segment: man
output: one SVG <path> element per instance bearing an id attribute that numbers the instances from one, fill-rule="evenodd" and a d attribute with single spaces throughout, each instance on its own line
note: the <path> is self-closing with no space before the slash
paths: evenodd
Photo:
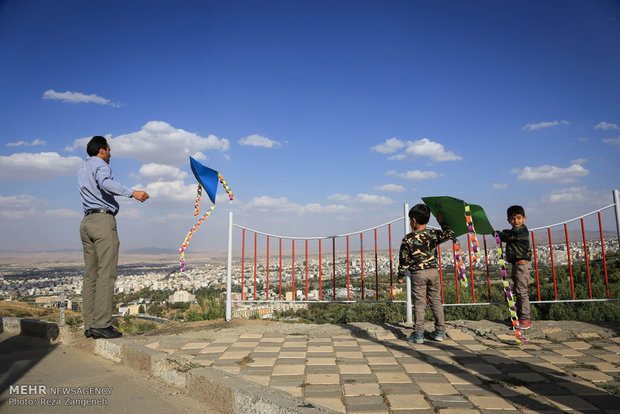
<path id="1" fill-rule="evenodd" d="M 146 192 L 132 190 L 114 182 L 112 172 L 109 166 L 110 148 L 105 138 L 101 136 L 94 136 L 87 145 L 88 158 L 83 163 L 77 174 L 78 184 L 85 216 L 81 222 L 80 233 L 83 249 L 85 266 L 83 284 L 84 335 L 88 338 L 117 338 L 123 336 L 111 324 L 112 306 L 114 286 L 117 276 L 117 270 L 119 246 L 115 217 L 119 209 L 119 205 L 114 196 L 125 196 L 143 202 L 150 197 Z"/>

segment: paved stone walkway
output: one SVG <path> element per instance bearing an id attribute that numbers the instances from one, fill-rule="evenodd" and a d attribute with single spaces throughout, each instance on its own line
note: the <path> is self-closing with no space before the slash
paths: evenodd
<path id="1" fill-rule="evenodd" d="M 130 336 L 126 338 L 153 349 L 166 352 L 170 358 L 189 368 L 208 366 L 268 387 L 279 389 L 304 400 L 342 413 L 482 413 L 503 411 L 522 412 L 593 412 L 620 413 L 620 331 L 605 338 L 595 331 L 578 333 L 576 337 L 561 341 L 544 339 L 552 335 L 534 335 L 523 348 L 516 346 L 510 330 L 500 325 L 480 335 L 452 323 L 445 341 L 440 343 L 427 339 L 424 344 L 412 344 L 405 340 L 411 330 L 401 326 L 382 326 L 370 324 L 354 324 L 342 326 L 266 323 L 240 327 L 198 330 L 179 334 Z M 549 332 L 563 331 L 552 327 Z"/>

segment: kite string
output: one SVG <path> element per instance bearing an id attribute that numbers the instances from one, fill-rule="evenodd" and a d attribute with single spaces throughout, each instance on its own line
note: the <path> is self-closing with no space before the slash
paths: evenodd
<path id="1" fill-rule="evenodd" d="M 508 305 L 512 327 L 515 334 L 515 339 L 518 345 L 522 346 L 525 342 L 518 319 L 517 310 L 509 283 L 506 279 L 507 273 L 505 263 L 503 256 L 501 240 L 498 233 L 494 231 L 494 236 L 496 240 L 500 267 L 504 291 Z"/>

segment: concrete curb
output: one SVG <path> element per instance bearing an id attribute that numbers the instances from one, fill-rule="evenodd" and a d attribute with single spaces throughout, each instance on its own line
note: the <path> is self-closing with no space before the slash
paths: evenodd
<path id="1" fill-rule="evenodd" d="M 36 337 L 53 341 L 58 339 L 60 331 L 58 325 L 55 323 L 46 322 L 33 319 L 26 319 L 15 317 L 0 317 L 1 324 L 0 325 L 0 332 L 16 333 L 22 335 Z"/>

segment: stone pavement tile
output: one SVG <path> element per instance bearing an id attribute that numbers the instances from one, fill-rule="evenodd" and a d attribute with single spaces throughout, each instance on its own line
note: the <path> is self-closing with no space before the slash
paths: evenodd
<path id="1" fill-rule="evenodd" d="M 375 383 L 354 383 L 350 384 L 344 383 L 344 396 L 363 396 L 380 395 L 381 393 L 379 386 Z"/>
<path id="2" fill-rule="evenodd" d="M 290 358 L 305 359 L 306 357 L 306 353 L 305 351 L 301 352 L 295 352 L 281 351 L 278 356 L 279 360 L 281 358 Z"/>
<path id="3" fill-rule="evenodd" d="M 278 365 L 305 365 L 306 363 L 306 359 L 304 358 L 277 358 L 276 363 Z"/>
<path id="4" fill-rule="evenodd" d="M 520 363 L 518 361 L 504 356 L 504 357 L 496 355 L 485 355 L 480 358 L 485 362 L 493 365 L 502 364 L 509 364 L 516 365 Z"/>
<path id="5" fill-rule="evenodd" d="M 385 383 L 411 383 L 412 381 L 410 377 L 404 372 L 400 371 L 401 372 L 375 372 L 375 377 L 376 375 L 377 380 L 380 384 Z"/>
<path id="6" fill-rule="evenodd" d="M 584 399 L 578 396 L 570 395 L 553 395 L 551 396 L 545 396 L 547 399 L 561 410 L 563 411 L 580 410 L 588 410 L 597 411 L 597 407 L 591 404 Z"/>
<path id="7" fill-rule="evenodd" d="M 420 353 L 416 351 L 411 348 L 407 348 L 401 347 L 403 348 L 390 348 L 389 350 L 395 358 L 399 359 L 402 358 L 418 358 L 420 355 Z"/>
<path id="8" fill-rule="evenodd" d="M 364 344 L 362 343 L 359 345 L 361 350 L 366 353 L 369 352 L 388 352 L 387 348 L 383 345 L 379 344 Z"/>
<path id="9" fill-rule="evenodd" d="M 616 344 L 612 345 L 603 346 L 603 348 L 615 354 L 620 354 L 620 345 Z"/>
<path id="10" fill-rule="evenodd" d="M 592 347 L 591 346 L 590 344 L 584 341 L 567 341 L 562 343 L 564 344 L 564 345 L 576 350 L 588 349 Z"/>
<path id="11" fill-rule="evenodd" d="M 277 358 L 278 354 L 278 352 L 256 352 L 256 350 L 255 350 L 250 354 L 253 359 L 268 358 Z"/>
<path id="12" fill-rule="evenodd" d="M 238 374 L 240 371 L 241 367 L 238 365 L 217 365 L 217 367 L 214 363 L 212 366 L 217 369 L 223 371 L 234 374 Z"/>
<path id="13" fill-rule="evenodd" d="M 417 382 L 417 384 L 421 389 L 425 393 L 431 395 L 455 395 L 459 394 L 458 390 L 448 382 L 442 383 L 434 382 L 436 383 L 431 383 Z"/>
<path id="14" fill-rule="evenodd" d="M 309 353 L 319 353 L 323 354 L 324 353 L 328 353 L 330 354 L 334 352 L 334 349 L 332 345 L 316 345 L 310 344 L 307 349 L 308 354 Z"/>
<path id="15" fill-rule="evenodd" d="M 482 383 L 481 379 L 477 376 L 473 374 L 467 373 L 460 373 L 456 374 L 448 373 L 442 373 L 445 378 L 447 379 L 450 384 L 480 384 Z"/>
<path id="16" fill-rule="evenodd" d="M 540 357 L 540 358 L 550 363 L 557 365 L 570 365 L 575 363 L 571 360 L 567 358 L 560 356 L 548 356 L 544 355 Z"/>
<path id="17" fill-rule="evenodd" d="M 503 364 L 493 364 L 497 369 L 504 373 L 512 374 L 513 373 L 532 373 L 532 371 L 528 365 L 526 364 L 505 364 L 501 363 Z"/>
<path id="18" fill-rule="evenodd" d="M 539 362 L 534 364 L 530 364 L 529 367 L 534 371 L 542 373 L 553 373 L 557 372 L 562 371 L 558 366 L 551 364 L 553 363 L 543 362 Z"/>
<path id="19" fill-rule="evenodd" d="M 369 365 L 390 365 L 388 364 L 396 365 L 398 364 L 397 360 L 393 357 L 392 356 L 382 357 L 375 357 L 366 355 L 366 359 Z"/>
<path id="20" fill-rule="evenodd" d="M 474 373 L 481 374 L 501 374 L 501 371 L 500 371 L 492 365 L 484 363 L 472 363 L 468 364 L 464 364 L 464 368 Z"/>
<path id="21" fill-rule="evenodd" d="M 442 354 L 426 355 L 424 358 L 426 361 L 432 364 L 446 364 L 450 365 L 457 364 L 457 362 L 452 355 L 445 353 L 440 353 Z"/>
<path id="22" fill-rule="evenodd" d="M 520 349 L 501 349 L 500 352 L 504 355 L 509 358 L 528 357 L 532 356 L 528 353 Z"/>
<path id="23" fill-rule="evenodd" d="M 469 340 L 473 339 L 473 336 L 469 334 L 465 333 L 460 330 L 456 329 L 447 329 L 446 332 L 447 336 L 454 341 Z"/>
<path id="24" fill-rule="evenodd" d="M 223 344 L 230 345 L 236 341 L 229 338 L 223 337 L 221 338 L 217 338 L 212 341 L 213 344 Z"/>
<path id="25" fill-rule="evenodd" d="M 601 359 L 594 356 L 586 355 L 583 356 L 570 358 L 573 360 L 577 363 L 589 364 L 594 365 L 595 363 L 599 363 L 603 362 L 607 363 L 609 362 L 603 361 Z"/>
<path id="26" fill-rule="evenodd" d="M 276 358 L 252 358 L 254 362 L 250 362 L 249 361 L 248 366 L 255 367 L 269 367 L 271 368 L 275 364 Z"/>
<path id="27" fill-rule="evenodd" d="M 216 360 L 211 358 L 205 357 L 201 355 L 194 357 L 191 362 L 195 362 L 203 366 L 209 366 L 213 364 Z"/>
<path id="28" fill-rule="evenodd" d="M 371 374 L 371 372 L 370 368 L 366 365 L 350 364 L 352 365 L 346 364 L 339 364 L 340 373 L 343 374 Z"/>
<path id="29" fill-rule="evenodd" d="M 475 406 L 480 409 L 495 410 L 515 410 L 515 407 L 503 398 L 496 396 L 485 396 L 469 395 L 468 397 L 470 402 Z"/>
<path id="30" fill-rule="evenodd" d="M 364 357 L 363 353 L 360 351 L 341 351 L 335 350 L 336 358 L 341 359 L 363 359 Z"/>
<path id="31" fill-rule="evenodd" d="M 242 367 L 240 374 L 243 375 L 263 375 L 268 377 L 271 375 L 272 371 L 272 367 L 254 367 L 244 366 L 246 367 Z"/>
<path id="32" fill-rule="evenodd" d="M 263 334 L 261 333 L 243 333 L 238 337 L 240 338 L 244 338 L 259 339 L 263 337 Z"/>
<path id="33" fill-rule="evenodd" d="M 561 386 L 557 383 L 546 383 L 542 382 L 544 383 L 539 383 L 535 384 L 535 393 L 542 396 L 561 395 L 565 395 L 570 394 L 567 389 Z"/>
<path id="34" fill-rule="evenodd" d="M 265 335 L 260 339 L 260 343 L 283 343 L 285 340 L 286 339 L 282 336 L 269 336 Z"/>
<path id="35" fill-rule="evenodd" d="M 465 345 L 463 346 L 472 351 L 481 351 L 489 349 L 489 347 L 485 345 L 481 344 L 463 344 Z"/>
<path id="36" fill-rule="evenodd" d="M 340 384 L 340 375 L 336 373 L 322 374 L 312 374 L 306 373 L 306 382 L 309 384 Z"/>
<path id="37" fill-rule="evenodd" d="M 388 408 L 381 396 L 353 396 L 349 397 L 345 397 L 345 401 L 346 409 L 347 413 L 354 413 L 361 412 L 365 413 L 374 412 L 388 412 Z"/>
<path id="38" fill-rule="evenodd" d="M 600 338 L 600 337 L 597 333 L 591 332 L 582 332 L 576 334 L 576 337 L 582 339 L 587 339 Z"/>
<path id="39" fill-rule="evenodd" d="M 344 413 L 346 412 L 345 407 L 340 398 L 336 398 L 314 397 L 305 397 L 305 399 L 312 403 L 325 407 L 337 412 Z"/>
<path id="40" fill-rule="evenodd" d="M 441 408 L 443 409 L 439 409 L 439 414 L 479 414 L 480 412 L 479 410 L 473 409 L 453 408 Z"/>
<path id="41" fill-rule="evenodd" d="M 532 394 L 533 392 L 529 389 L 523 386 L 513 386 L 515 387 L 504 386 L 500 384 L 495 383 L 489 385 L 491 389 L 498 395 L 502 397 L 515 396 L 520 396 Z"/>
<path id="42" fill-rule="evenodd" d="M 591 370 L 583 369 L 581 370 L 573 370 L 573 374 L 591 381 L 595 383 L 606 382 L 611 381 L 615 378 L 602 372 L 595 370 Z"/>
<path id="43" fill-rule="evenodd" d="M 458 408 L 471 409 L 473 408 L 473 404 L 462 396 L 460 395 L 429 395 L 429 399 L 431 404 L 434 409 L 449 408 Z"/>
<path id="44" fill-rule="evenodd" d="M 204 348 L 199 352 L 202 353 L 220 353 L 220 354 L 226 351 L 229 347 L 227 346 L 215 346 L 211 345 Z"/>
<path id="45" fill-rule="evenodd" d="M 342 395 L 342 389 L 340 384 L 304 384 L 303 388 L 304 392 L 304 397 L 317 397 L 340 398 Z"/>
<path id="46" fill-rule="evenodd" d="M 432 409 L 431 405 L 427 402 L 423 395 L 402 395 L 393 394 L 386 397 L 389 403 L 391 411 L 400 410 L 409 410 L 416 409 L 414 410 L 425 409 Z"/>
<path id="47" fill-rule="evenodd" d="M 341 374 L 341 381 L 343 384 L 346 383 L 376 383 L 376 380 L 374 375 L 370 374 Z"/>
<path id="48" fill-rule="evenodd" d="M 603 372 L 612 373 L 620 372 L 620 366 L 616 365 L 606 362 L 601 362 L 595 361 L 597 362 L 590 362 L 590 364 L 594 366 L 599 370 Z"/>
<path id="49" fill-rule="evenodd" d="M 221 360 L 229 359 L 234 360 L 240 360 L 249 355 L 249 351 L 229 351 L 231 350 L 224 352 L 220 357 Z"/>
<path id="50" fill-rule="evenodd" d="M 543 397 L 532 395 L 527 396 L 523 395 L 516 395 L 514 396 L 505 396 L 504 398 L 510 403 L 524 412 L 542 412 L 555 411 L 559 413 L 552 404 L 551 405 L 547 399 Z"/>
<path id="51" fill-rule="evenodd" d="M 338 374 L 340 373 L 339 369 L 337 365 L 306 365 L 306 374 Z"/>
<path id="52" fill-rule="evenodd" d="M 584 354 L 575 349 L 567 347 L 568 348 L 554 350 L 554 353 L 555 352 L 560 355 L 567 358 L 584 356 Z"/>
<path id="53" fill-rule="evenodd" d="M 202 349 L 206 347 L 211 343 L 208 342 L 188 342 L 179 349 L 185 350 L 192 349 L 196 350 L 198 349 Z"/>
<path id="54" fill-rule="evenodd" d="M 382 372 L 402 372 L 403 368 L 399 365 L 397 364 L 393 364 L 395 365 L 369 365 L 373 373 Z"/>
<path id="55" fill-rule="evenodd" d="M 558 382 L 558 385 L 568 390 L 570 394 L 581 396 L 604 395 L 609 395 L 606 391 L 598 388 L 593 384 L 591 382 L 579 379 L 574 381 L 564 381 Z"/>
<path id="56" fill-rule="evenodd" d="M 421 382 L 430 383 L 448 383 L 448 381 L 441 375 L 437 373 L 432 374 L 430 373 L 414 373 L 409 375 L 413 381 L 417 383 Z"/>
<path id="57" fill-rule="evenodd" d="M 304 375 L 305 365 L 274 365 L 272 374 L 273 376 L 284 375 Z"/>
<path id="58" fill-rule="evenodd" d="M 220 357 L 223 353 L 199 353 L 196 357 L 196 358 L 203 359 L 209 359 L 214 361 L 219 359 Z"/>
<path id="59" fill-rule="evenodd" d="M 547 380 L 546 378 L 539 374 L 530 372 L 531 373 L 509 373 L 509 376 L 517 379 L 524 382 L 530 383 L 534 383 L 543 382 Z"/>
<path id="60" fill-rule="evenodd" d="M 334 339 L 333 343 L 334 347 L 349 347 L 358 348 L 358 342 L 354 339 L 340 340 Z"/>
<path id="61" fill-rule="evenodd" d="M 471 384 L 454 384 L 454 388 L 458 390 L 462 394 L 468 396 L 492 396 L 497 395 L 488 388 L 483 385 Z"/>
<path id="62" fill-rule="evenodd" d="M 334 357 L 324 357 L 318 358 L 312 357 L 308 357 L 307 361 L 307 365 L 335 365 L 336 361 Z"/>
<path id="63" fill-rule="evenodd" d="M 276 385 L 270 385 L 274 388 L 281 390 L 290 394 L 296 397 L 302 397 L 302 391 L 301 387 L 288 385 L 280 385 L 274 386 Z"/>
<path id="64" fill-rule="evenodd" d="M 609 394 L 605 395 L 585 396 L 579 396 L 584 398 L 587 402 L 597 407 L 598 409 L 605 410 L 605 412 L 609 412 L 611 410 L 616 410 L 616 412 L 620 411 L 620 397 L 614 395 Z"/>
<path id="65" fill-rule="evenodd" d="M 254 348 L 254 352 L 277 353 L 281 352 L 281 347 L 276 344 L 260 344 Z"/>
<path id="66" fill-rule="evenodd" d="M 416 385 L 410 382 L 411 383 L 380 383 L 381 388 L 385 394 L 420 394 L 420 388 Z"/>
<path id="67" fill-rule="evenodd" d="M 409 364 L 403 364 L 403 367 L 406 372 L 410 374 L 427 373 L 436 373 L 437 371 L 431 364 L 420 362 L 421 363 Z"/>

